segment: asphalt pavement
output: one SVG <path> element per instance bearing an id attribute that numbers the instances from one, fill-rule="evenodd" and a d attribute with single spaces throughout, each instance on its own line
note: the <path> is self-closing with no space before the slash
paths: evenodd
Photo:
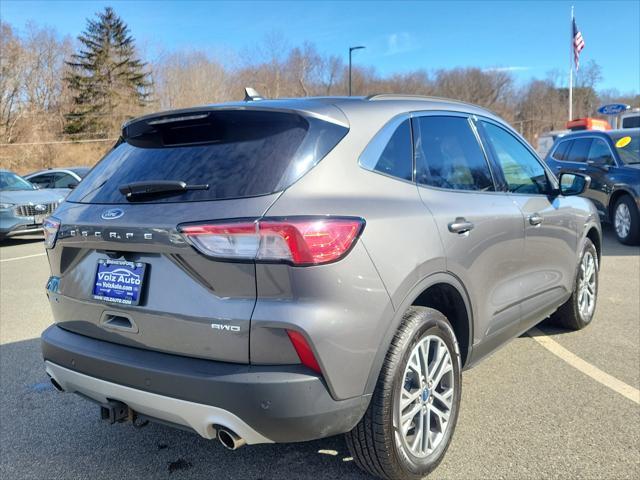
<path id="1" fill-rule="evenodd" d="M 598 381 L 598 376 L 589 374 L 592 369 L 625 383 L 633 392 L 640 388 L 640 248 L 619 245 L 610 231 L 606 230 L 597 311 L 593 324 L 581 332 L 563 332 L 544 322 L 538 327 L 543 333 L 590 366 L 581 372 L 527 334 L 516 339 L 464 375 L 461 412 L 453 442 L 442 464 L 429 479 L 539 479 L 543 478 L 608 479 L 640 478 L 640 405 Z M 47 380 L 40 355 L 39 334 L 53 321 L 43 289 L 49 274 L 41 239 L 29 237 L 0 245 L 0 479 L 127 479 L 150 478 L 192 479 L 370 479 L 353 464 L 342 436 L 299 444 L 250 446 L 231 453 L 216 442 L 203 439 L 194 434 L 155 424 L 140 428 L 122 424 L 110 426 L 99 420 L 98 407 L 74 395 L 57 393 Z"/>

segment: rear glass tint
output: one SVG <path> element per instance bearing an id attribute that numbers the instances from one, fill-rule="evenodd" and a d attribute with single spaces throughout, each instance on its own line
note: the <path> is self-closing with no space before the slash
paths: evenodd
<path id="1" fill-rule="evenodd" d="M 125 140 L 116 145 L 67 198 L 70 202 L 93 203 L 129 203 L 119 190 L 120 186 L 135 182 L 164 181 L 179 181 L 194 185 L 208 184 L 209 189 L 171 192 L 158 196 L 144 198 L 144 203 L 199 201 L 250 197 L 278 192 L 289 186 L 321 160 L 347 134 L 348 128 L 314 118 L 303 117 L 297 114 L 272 111 L 224 110 L 197 113 L 181 116 L 137 121 L 124 128 Z"/>

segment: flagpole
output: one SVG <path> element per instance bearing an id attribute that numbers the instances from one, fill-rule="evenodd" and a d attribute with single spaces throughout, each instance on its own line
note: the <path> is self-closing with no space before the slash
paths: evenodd
<path id="1" fill-rule="evenodd" d="M 574 12 L 574 8 L 572 5 L 571 10 L 570 37 L 571 37 L 570 46 L 570 60 L 569 83 L 569 104 L 568 113 L 569 117 L 568 120 L 571 121 L 573 116 L 572 102 L 573 92 L 573 63 L 574 41 L 573 32 Z"/>

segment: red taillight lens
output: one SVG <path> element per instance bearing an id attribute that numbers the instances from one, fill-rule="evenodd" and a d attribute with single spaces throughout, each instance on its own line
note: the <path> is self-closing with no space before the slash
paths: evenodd
<path id="1" fill-rule="evenodd" d="M 310 368 L 318 373 L 322 373 L 319 365 L 311 348 L 303 335 L 297 331 L 287 330 L 287 333 L 299 357 L 302 364 Z"/>
<path id="2" fill-rule="evenodd" d="M 61 224 L 59 220 L 53 217 L 47 217 L 43 222 L 44 240 L 44 244 L 45 248 L 49 249 L 54 248 L 57 237 L 58 232 Z"/>
<path id="3" fill-rule="evenodd" d="M 310 218 L 271 219 L 265 219 L 253 222 L 242 221 L 183 226 L 181 231 L 190 242 L 204 254 L 219 258 L 265 261 L 284 261 L 297 265 L 319 265 L 338 260 L 348 252 L 361 232 L 364 224 L 363 219 L 322 217 L 318 218 Z"/>

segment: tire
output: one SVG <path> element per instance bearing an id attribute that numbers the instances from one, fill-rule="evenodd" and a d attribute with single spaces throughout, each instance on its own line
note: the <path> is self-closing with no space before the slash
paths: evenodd
<path id="1" fill-rule="evenodd" d="M 596 310 L 597 296 L 599 283 L 598 276 L 599 269 L 597 252 L 592 242 L 587 238 L 578 265 L 574 283 L 574 288 L 571 296 L 568 301 L 559 308 L 551 317 L 559 326 L 571 330 L 579 330 L 584 328 L 591 323 Z M 587 309 L 581 308 L 583 296 L 585 286 L 584 273 L 589 271 L 586 264 L 590 264 L 589 258 L 593 259 L 593 283 L 588 283 L 592 286 L 589 289 L 592 296 L 592 302 Z"/>
<path id="2" fill-rule="evenodd" d="M 388 351 L 369 406 L 364 416 L 351 432 L 346 434 L 346 441 L 354 461 L 363 470 L 382 479 L 395 480 L 416 480 L 424 477 L 436 468 L 444 456 L 453 435 L 458 415 L 461 392 L 461 365 L 459 349 L 454 333 L 446 318 L 436 310 L 420 307 L 410 307 L 405 314 Z M 445 372 L 434 386 L 419 386 L 414 362 L 418 357 L 419 345 L 427 345 L 427 359 L 433 359 L 427 378 L 436 371 Z M 428 418 L 434 433 L 425 437 L 418 435 L 418 426 L 421 418 L 426 422 Z M 419 450 L 423 447 L 417 439 L 432 440 L 431 448 L 417 453 L 409 445 L 415 441 Z M 405 436 L 401 424 L 400 399 L 406 402 L 403 409 L 407 431 Z M 440 353 L 444 359 L 438 370 L 435 360 Z M 409 402 L 402 394 L 418 396 Z M 439 422 L 448 412 L 448 421 L 444 423 Z M 413 416 L 407 412 L 416 410 Z M 432 409 L 439 411 L 442 417 Z"/>
<path id="3" fill-rule="evenodd" d="M 616 201 L 612 215 L 612 223 L 614 228 L 614 232 L 617 238 L 621 243 L 629 245 L 636 245 L 640 243 L 640 214 L 632 198 L 628 195 L 623 195 Z"/>

